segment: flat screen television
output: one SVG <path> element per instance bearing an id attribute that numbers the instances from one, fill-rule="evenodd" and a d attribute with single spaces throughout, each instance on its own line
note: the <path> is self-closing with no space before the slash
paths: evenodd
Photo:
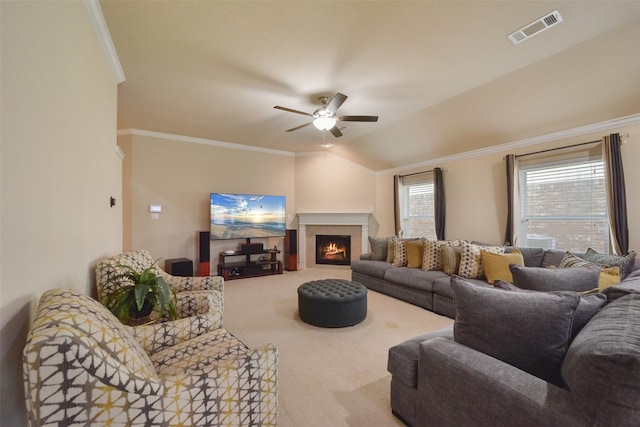
<path id="1" fill-rule="evenodd" d="M 272 237 L 285 237 L 286 221 L 286 197 L 275 195 L 243 194 L 217 193 L 210 193 L 210 236 L 211 240 L 263 238 Z"/>

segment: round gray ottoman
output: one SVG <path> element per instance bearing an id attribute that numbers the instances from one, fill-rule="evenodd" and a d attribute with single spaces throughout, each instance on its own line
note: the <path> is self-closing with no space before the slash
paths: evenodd
<path id="1" fill-rule="evenodd" d="M 305 322 L 315 326 L 335 328 L 350 326 L 357 324 L 366 318 L 367 308 L 367 288 L 360 283 L 338 279 L 325 279 L 304 283 L 298 289 L 298 302 L 300 318 Z"/>

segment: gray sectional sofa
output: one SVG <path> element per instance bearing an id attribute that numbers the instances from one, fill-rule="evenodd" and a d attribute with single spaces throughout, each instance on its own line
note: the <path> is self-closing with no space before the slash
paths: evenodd
<path id="1" fill-rule="evenodd" d="M 463 343 L 460 336 L 469 325 L 459 325 L 460 312 L 454 326 L 416 337 L 389 349 L 388 369 L 391 374 L 391 405 L 393 413 L 410 426 L 460 427 L 465 426 L 572 427 L 577 426 L 629 427 L 640 425 L 640 271 L 636 271 L 621 283 L 604 291 L 608 298 L 603 308 L 597 308 L 584 326 L 571 338 L 565 329 L 563 335 L 557 333 L 561 320 L 548 323 L 529 314 L 530 323 L 526 328 L 516 322 L 492 322 L 504 328 L 495 331 L 501 338 L 493 337 L 490 345 L 495 345 L 499 355 L 512 337 L 505 338 L 513 332 L 537 344 L 536 331 L 543 341 L 549 337 L 564 336 L 565 345 L 552 347 L 557 360 L 549 362 L 551 369 L 556 369 L 559 381 L 553 382 L 504 361 L 500 356 L 476 349 L 477 345 Z M 485 293 L 517 293 L 482 287 L 478 289 Z M 568 325 L 576 321 L 569 316 Z M 544 292 L 528 292 L 534 294 L 551 294 Z M 537 361 L 535 367 L 545 366 Z M 577 294 L 564 296 L 576 298 Z M 521 310 L 513 306 L 512 311 Z"/>
<path id="2" fill-rule="evenodd" d="M 370 289 L 410 303 L 451 318 L 455 318 L 455 309 L 453 299 L 453 293 L 450 282 L 450 276 L 441 271 L 425 271 L 419 268 L 397 267 L 386 261 L 371 260 L 371 254 L 362 254 L 359 260 L 351 261 L 352 281 L 361 283 Z M 524 259 L 524 265 L 528 267 L 545 267 L 558 266 L 567 252 L 563 250 L 536 248 L 518 248 Z M 488 287 L 492 286 L 483 279 L 465 279 L 479 286 Z M 633 271 L 640 269 L 640 261 L 633 264 Z M 504 252 L 510 252 L 512 248 L 506 248 Z"/>
<path id="3" fill-rule="evenodd" d="M 513 280 L 519 287 L 504 282 L 493 285 L 482 279 L 465 279 L 439 271 L 426 271 L 419 268 L 397 267 L 388 262 L 372 260 L 369 253 L 351 264 L 352 279 L 374 290 L 455 319 L 453 326 L 408 340 L 389 349 L 387 370 L 391 373 L 391 408 L 394 414 L 409 426 L 488 426 L 548 427 L 601 426 L 622 427 L 640 425 L 640 261 L 628 256 L 622 282 L 598 292 L 601 268 L 549 268 L 560 266 L 567 252 L 563 250 L 535 248 L 518 248 L 524 261 L 524 267 L 510 265 Z M 587 291 L 596 288 L 596 292 L 584 294 L 575 291 Z"/>

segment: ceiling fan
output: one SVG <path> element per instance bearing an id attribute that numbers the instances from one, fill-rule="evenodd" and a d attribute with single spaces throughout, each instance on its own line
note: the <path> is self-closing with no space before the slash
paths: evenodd
<path id="1" fill-rule="evenodd" d="M 312 113 L 308 113 L 280 106 L 273 107 L 276 109 L 307 116 L 313 117 L 312 121 L 296 127 L 287 130 L 288 133 L 303 128 L 312 124 L 318 129 L 324 131 L 329 130 L 336 138 L 343 135 L 336 125 L 337 121 L 372 122 L 377 122 L 379 116 L 355 116 L 351 115 L 347 116 L 337 116 L 336 113 L 339 108 L 346 100 L 347 96 L 338 92 L 331 98 L 322 95 L 319 99 L 323 106 Z"/>

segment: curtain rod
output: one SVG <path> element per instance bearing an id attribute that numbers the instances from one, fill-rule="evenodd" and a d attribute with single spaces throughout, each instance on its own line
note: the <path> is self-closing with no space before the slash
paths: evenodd
<path id="1" fill-rule="evenodd" d="M 405 177 L 417 175 L 429 173 L 434 172 L 434 169 L 430 170 L 419 172 L 403 175 L 397 175 L 401 178 L 403 178 Z"/>
<path id="2" fill-rule="evenodd" d="M 544 153 L 568 148 L 572 148 L 591 144 L 600 143 L 604 140 L 601 139 L 599 140 L 598 140 L 587 142 L 570 145 L 566 146 L 553 148 L 524 154 L 518 155 L 515 156 L 515 158 L 525 157 L 526 156 Z"/>

